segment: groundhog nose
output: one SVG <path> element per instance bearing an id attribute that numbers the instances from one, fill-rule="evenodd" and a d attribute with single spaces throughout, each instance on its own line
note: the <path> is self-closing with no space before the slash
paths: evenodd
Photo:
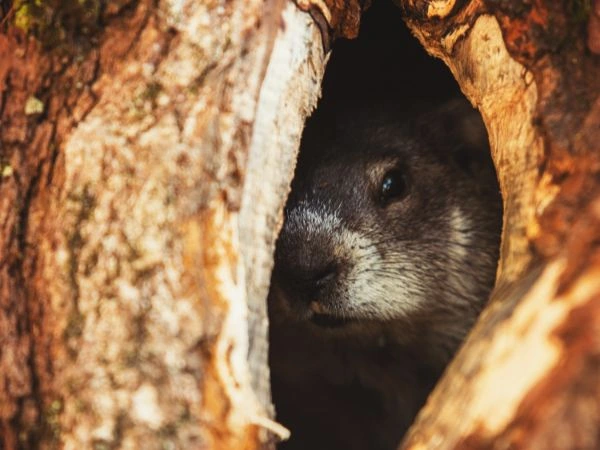
<path id="1" fill-rule="evenodd" d="M 294 268 L 290 274 L 293 279 L 293 283 L 302 288 L 302 290 L 314 295 L 315 294 L 324 289 L 335 281 L 338 275 L 338 267 L 335 263 L 330 263 L 325 265 L 298 267 Z"/>
<path id="2" fill-rule="evenodd" d="M 313 281 L 314 286 L 318 289 L 321 289 L 325 287 L 336 279 L 338 274 L 338 266 L 334 264 L 330 264 L 322 269 L 314 272 Z"/>
<path id="3" fill-rule="evenodd" d="M 330 289 L 337 281 L 339 274 L 339 265 L 332 263 L 320 265 L 296 265 L 293 267 L 287 267 L 286 270 L 280 270 L 277 277 L 280 284 L 293 297 L 304 302 L 309 302 L 321 298 L 324 292 Z"/>

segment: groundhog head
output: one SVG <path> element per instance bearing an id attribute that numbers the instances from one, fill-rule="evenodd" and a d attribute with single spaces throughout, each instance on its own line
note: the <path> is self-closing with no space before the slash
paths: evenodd
<path id="1" fill-rule="evenodd" d="M 270 298 L 273 320 L 304 324 L 315 333 L 341 334 L 369 329 L 373 324 L 392 321 L 408 325 L 425 321 L 443 321 L 445 332 L 462 339 L 484 304 L 494 279 L 501 219 L 501 200 L 489 153 L 484 126 L 474 110 L 463 102 L 454 102 L 415 119 L 403 117 L 392 110 L 366 111 L 337 118 L 325 128 L 308 129 L 303 139 L 298 165 L 285 211 L 285 220 L 277 243 Z M 451 324 L 454 317 L 461 317 L 460 323 Z"/>

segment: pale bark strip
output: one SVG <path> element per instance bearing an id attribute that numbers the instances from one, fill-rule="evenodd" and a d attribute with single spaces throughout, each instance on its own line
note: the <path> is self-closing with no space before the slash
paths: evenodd
<path id="1" fill-rule="evenodd" d="M 282 211 L 289 189 L 304 121 L 316 104 L 320 89 L 325 63 L 319 32 L 310 16 L 289 2 L 282 14 L 282 26 L 274 45 L 258 102 L 239 218 L 241 243 L 244 249 L 248 303 L 250 307 L 250 369 L 256 391 L 261 397 L 261 403 L 270 402 L 270 378 L 266 372 L 268 351 L 266 344 L 267 336 L 266 297 L 268 293 L 275 239 L 282 222 Z"/>
<path id="2" fill-rule="evenodd" d="M 518 2 L 437 1 L 436 13 L 422 8 L 424 0 L 400 1 L 410 16 L 410 25 L 428 51 L 446 61 L 466 96 L 480 109 L 489 131 L 492 151 L 504 197 L 504 230 L 497 290 L 463 347 L 428 400 L 401 449 L 498 449 L 597 448 L 600 392 L 596 385 L 600 371 L 600 346 L 597 341 L 600 282 L 598 234 L 600 219 L 597 154 L 593 147 L 597 141 L 597 128 L 588 127 L 596 118 L 593 103 L 598 96 L 597 85 L 584 71 L 595 64 L 583 53 L 578 29 L 556 2 L 537 2 L 521 10 Z M 557 20 L 566 27 L 563 33 L 546 32 L 549 24 Z M 565 36 L 572 40 L 559 49 L 550 45 Z M 571 72 L 581 81 L 573 90 L 567 81 Z M 579 101 L 585 94 L 589 103 Z"/>
<path id="3" fill-rule="evenodd" d="M 283 205 L 304 118 L 315 102 L 324 63 L 315 29 L 308 15 L 288 6 L 282 20 L 277 12 L 268 16 L 266 8 L 281 4 L 242 0 L 233 2 L 167 1 L 160 3 L 120 70 L 110 77 L 102 75 L 93 87 L 99 102 L 65 141 L 63 152 L 66 180 L 51 210 L 60 220 L 46 247 L 45 275 L 57 324 L 54 361 L 59 415 L 53 419 L 58 440 L 68 449 L 93 448 L 153 449 L 258 448 L 257 430 L 268 427 L 283 432 L 270 421 L 265 386 L 257 397 L 250 379 L 247 299 L 259 306 L 253 316 L 261 333 L 255 335 L 253 369 L 265 376 L 266 329 L 264 304 L 275 226 Z"/>
<path id="4" fill-rule="evenodd" d="M 519 413 L 529 395 L 536 395 L 536 387 L 545 382 L 550 373 L 562 371 L 561 366 L 570 345 L 562 339 L 560 330 L 578 308 L 592 303 L 600 291 L 600 268 L 592 267 L 576 278 L 571 288 L 562 293 L 558 291 L 566 261 L 561 257 L 548 265 L 522 298 L 513 299 L 502 296 L 496 300 L 509 303 L 520 301 L 511 315 L 486 332 L 487 323 L 497 311 L 493 308 L 486 313 L 472 334 L 480 337 L 462 350 L 450 368 L 451 377 L 445 377 L 420 415 L 422 422 L 408 437 L 403 449 L 411 450 L 432 449 L 508 448 L 502 446 L 524 441 L 525 445 L 510 448 L 530 448 L 525 444 L 539 438 L 532 433 L 528 436 L 519 433 L 519 427 L 535 429 L 540 414 L 553 412 L 536 410 L 534 403 L 522 422 Z M 566 436 L 560 448 L 573 448 L 573 436 Z M 543 398 L 539 398 L 540 410 L 544 409 Z"/>
<path id="5" fill-rule="evenodd" d="M 498 278 L 502 282 L 511 282 L 523 274 L 530 261 L 528 227 L 533 226 L 542 203 L 547 204 L 549 199 L 537 199 L 538 169 L 543 157 L 543 141 L 533 124 L 537 100 L 537 89 L 532 76 L 523 66 L 510 57 L 504 45 L 501 30 L 494 16 L 483 15 L 478 18 L 470 30 L 468 38 L 448 48 L 448 55 L 453 54 L 453 58 L 447 57 L 443 58 L 456 78 L 463 92 L 480 111 L 488 130 L 492 155 L 497 169 L 504 202 L 504 213 L 503 236 Z"/>
<path id="6" fill-rule="evenodd" d="M 481 113 L 489 134 L 492 156 L 498 171 L 499 181 L 503 193 L 504 219 L 502 244 L 498 278 L 503 283 L 509 283 L 523 274 L 531 259 L 529 231 L 534 226 L 536 214 L 550 201 L 547 195 L 538 194 L 538 168 L 543 156 L 543 142 L 533 124 L 537 98 L 537 89 L 530 73 L 510 56 L 505 46 L 498 22 L 493 16 L 480 15 L 472 25 L 464 24 L 454 27 L 432 47 L 428 36 L 413 25 L 413 30 L 424 46 L 448 65 L 464 94 Z"/>

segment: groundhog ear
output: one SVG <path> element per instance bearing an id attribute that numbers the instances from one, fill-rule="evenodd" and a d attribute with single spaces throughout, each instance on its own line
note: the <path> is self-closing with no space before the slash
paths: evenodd
<path id="1" fill-rule="evenodd" d="M 489 170 L 491 166 L 491 160 L 489 154 L 489 143 L 486 128 L 478 111 L 472 107 L 466 99 L 456 99 L 446 103 L 421 120 L 425 119 L 427 123 L 427 130 L 428 140 L 435 146 L 441 157 L 449 159 L 469 174 L 476 175 Z M 424 123 L 416 125 L 422 129 Z"/>

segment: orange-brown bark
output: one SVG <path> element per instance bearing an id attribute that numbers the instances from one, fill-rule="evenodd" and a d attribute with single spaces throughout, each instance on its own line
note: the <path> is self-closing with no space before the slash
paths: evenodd
<path id="1" fill-rule="evenodd" d="M 149 2 L 139 1 L 101 3 L 95 10 L 91 2 L 44 2 L 28 10 L 18 5 L 2 18 L 0 82 L 0 343 L 0 445 L 4 450 L 46 448 L 258 448 L 266 439 L 265 429 L 286 432 L 271 420 L 266 361 L 266 291 L 271 253 L 281 212 L 303 121 L 315 102 L 324 59 L 309 17 L 284 1 L 236 1 L 222 5 L 209 2 Z"/>
<path id="2" fill-rule="evenodd" d="M 0 442 L 7 448 L 35 448 L 43 437 L 51 434 L 56 413 L 52 385 L 54 370 L 53 360 L 60 345 L 56 338 L 71 331 L 57 323 L 49 303 L 46 285 L 41 274 L 43 270 L 42 243 L 53 227 L 61 227 L 60 218 L 53 217 L 50 207 L 52 197 L 64 178 L 59 149 L 62 141 L 78 120 L 83 119 L 97 100 L 91 87 L 97 77 L 100 53 L 75 44 L 69 27 L 65 26 L 66 36 L 61 44 L 72 45 L 72 54 L 56 47 L 51 51 L 39 40 L 9 22 L 15 10 L 10 10 L 2 25 L 4 29 L 0 36 L 0 113 L 2 126 L 0 132 L 0 220 L 2 224 L 0 231 L 0 337 L 2 349 L 0 353 Z M 128 20 L 131 31 L 118 42 L 108 43 L 111 53 L 117 51 L 120 46 L 130 44 L 135 37 L 136 23 Z M 73 308 L 72 298 L 64 298 L 65 309 Z M 113 11 L 104 17 L 110 21 L 118 11 Z M 87 39 L 95 38 L 94 30 L 90 30 Z M 73 234 L 73 244 L 77 246 L 77 236 Z M 78 89 L 64 89 L 75 85 Z"/>
<path id="3" fill-rule="evenodd" d="M 372 0 L 295 0 L 299 8 L 310 13 L 313 18 L 319 27 L 321 34 L 323 46 L 326 51 L 330 50 L 332 42 L 338 38 L 353 38 L 357 37 L 359 29 L 361 13 L 368 8 Z"/>
<path id="4" fill-rule="evenodd" d="M 599 182 L 600 118 L 600 59 L 588 49 L 589 15 L 583 4 L 537 0 L 528 4 L 506 0 L 471 1 L 467 2 L 437 1 L 435 10 L 426 8 L 426 2 L 401 1 L 409 24 L 426 48 L 449 65 L 467 96 L 481 110 L 488 129 L 505 202 L 505 224 L 497 290 L 487 311 L 437 388 L 402 448 L 478 449 L 487 448 L 596 448 L 598 444 L 598 407 L 600 400 L 594 381 L 598 379 L 598 345 L 592 337 L 597 333 L 600 259 L 600 186 Z M 496 56 L 505 53 L 503 66 L 515 65 L 516 70 L 497 70 Z"/>

